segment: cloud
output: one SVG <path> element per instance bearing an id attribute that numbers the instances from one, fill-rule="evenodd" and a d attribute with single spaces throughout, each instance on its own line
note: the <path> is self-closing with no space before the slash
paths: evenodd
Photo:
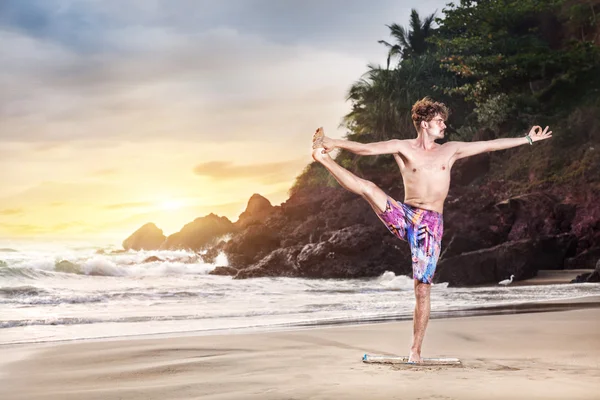
<path id="1" fill-rule="evenodd" d="M 193 170 L 195 174 L 211 178 L 217 180 L 253 179 L 263 183 L 272 184 L 288 181 L 302 170 L 306 163 L 304 159 L 297 159 L 295 160 L 257 164 L 241 165 L 237 165 L 228 161 L 214 161 L 200 164 L 195 166 Z"/>
<path id="2" fill-rule="evenodd" d="M 115 175 L 117 174 L 119 170 L 115 168 L 105 168 L 107 169 L 103 169 L 95 171 L 90 174 L 90 176 L 98 177 L 99 176 L 108 176 Z"/>
<path id="3" fill-rule="evenodd" d="M 334 103 L 343 104 L 348 82 L 358 77 L 364 66 L 362 59 L 306 47 L 286 47 L 228 29 L 223 29 L 181 38 L 168 33 L 154 32 L 154 37 L 163 34 L 164 45 L 140 53 L 93 56 L 69 53 L 61 49 L 48 49 L 46 43 L 0 31 L 0 41 L 14 44 L 0 56 L 0 60 L 21 60 L 32 67 L 15 63 L 0 68 L 0 84 L 7 88 L 0 96 L 0 114 L 4 119 L 0 132 L 0 140 L 89 140 L 93 139 L 150 140 L 158 138 L 208 140 L 218 131 L 220 140 L 232 140 L 245 137 L 244 126 L 260 126 L 263 139 L 276 133 L 265 128 L 275 121 L 279 131 L 290 124 L 290 114 L 295 111 L 307 116 Z M 123 32 L 125 38 L 130 35 L 146 37 L 147 31 Z M 46 57 L 39 56 L 40 49 L 45 49 Z"/>
<path id="4" fill-rule="evenodd" d="M 337 113 L 338 123 L 344 112 L 346 90 L 365 70 L 368 60 L 364 49 L 375 49 L 381 60 L 385 59 L 385 49 L 375 41 L 386 37 L 390 15 L 408 20 L 408 6 L 389 0 L 375 2 L 331 0 L 327 1 L 279 2 L 256 0 L 219 2 L 205 1 L 79 1 L 55 0 L 26 2 L 8 1 L 2 3 L 0 25 L 0 85 L 4 88 L 0 94 L 0 140 L 54 141 L 103 139 L 150 140 L 166 137 L 183 140 L 208 140 L 218 131 L 220 140 L 236 140 L 248 134 L 244 127 L 254 126 L 264 139 L 277 137 L 277 133 L 299 117 L 320 119 L 324 111 Z M 420 6 L 444 3 L 438 0 L 425 0 Z"/>
<path id="5" fill-rule="evenodd" d="M 23 214 L 24 212 L 24 210 L 19 208 L 12 208 L 10 209 L 6 209 L 0 210 L 0 215 L 16 215 Z"/>
<path id="6" fill-rule="evenodd" d="M 123 209 L 134 208 L 149 207 L 154 205 L 154 203 L 148 202 L 132 202 L 128 203 L 113 204 L 105 206 L 102 208 L 109 209 Z"/>
<path id="7" fill-rule="evenodd" d="M 81 221 L 75 221 L 73 222 L 60 223 L 47 226 L 34 224 L 2 224 L 0 227 L 0 233 L 3 231 L 13 236 L 14 235 L 18 236 L 23 235 L 50 235 L 60 233 L 69 232 L 74 233 L 87 231 L 87 225 Z"/>

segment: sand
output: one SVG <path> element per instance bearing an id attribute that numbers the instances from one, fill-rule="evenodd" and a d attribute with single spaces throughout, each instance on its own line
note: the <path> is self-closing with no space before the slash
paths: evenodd
<path id="1" fill-rule="evenodd" d="M 592 272 L 594 269 L 574 269 L 570 270 L 539 270 L 534 278 L 532 278 L 514 282 L 512 286 L 546 285 L 555 284 L 568 284 L 579 275 Z"/>
<path id="2" fill-rule="evenodd" d="M 600 308 L 567 311 L 438 319 L 430 321 L 423 352 L 426 357 L 459 357 L 464 365 L 457 367 L 436 367 L 376 365 L 361 363 L 364 352 L 376 354 L 405 354 L 411 337 L 411 321 L 332 327 L 264 333 L 127 339 L 114 341 L 92 341 L 45 345 L 0 346 L 2 357 L 0 368 L 0 400 L 73 399 L 359 399 L 600 399 Z"/>

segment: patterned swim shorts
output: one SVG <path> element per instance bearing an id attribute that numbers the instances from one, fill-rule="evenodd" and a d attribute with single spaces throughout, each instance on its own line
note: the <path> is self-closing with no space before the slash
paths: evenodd
<path id="1" fill-rule="evenodd" d="M 422 209 L 396 201 L 388 196 L 385 212 L 377 214 L 389 230 L 397 237 L 408 242 L 411 250 L 413 273 L 413 278 L 423 283 L 431 283 L 440 254 L 443 229 L 443 216 L 438 212 Z"/>

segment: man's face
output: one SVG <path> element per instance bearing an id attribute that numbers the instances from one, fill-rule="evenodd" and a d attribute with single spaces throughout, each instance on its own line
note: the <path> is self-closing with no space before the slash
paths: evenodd
<path id="1" fill-rule="evenodd" d="M 427 126 L 426 130 L 428 134 L 436 139 L 440 139 L 444 137 L 446 126 L 444 118 L 440 115 L 436 113 L 436 116 L 431 120 L 427 122 Z"/>

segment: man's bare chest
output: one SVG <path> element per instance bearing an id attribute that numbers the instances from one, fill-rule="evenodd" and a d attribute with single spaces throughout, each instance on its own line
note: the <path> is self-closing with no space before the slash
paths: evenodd
<path id="1" fill-rule="evenodd" d="M 440 150 L 428 153 L 415 151 L 407 154 L 402 157 L 404 166 L 400 165 L 405 172 L 436 174 L 440 173 L 441 174 L 448 173 L 451 167 L 451 154 L 447 151 Z"/>

